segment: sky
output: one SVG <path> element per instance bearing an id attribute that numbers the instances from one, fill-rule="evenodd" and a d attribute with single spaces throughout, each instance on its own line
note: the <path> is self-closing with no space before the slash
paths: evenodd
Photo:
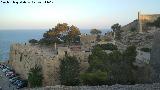
<path id="1" fill-rule="evenodd" d="M 44 3 L 38 4 L 15 4 L 11 3 L 7 4 L 2 4 L 4 3 L 0 2 L 0 29 L 45 29 L 54 27 L 57 23 L 67 23 L 70 25 L 74 25 L 81 29 L 90 29 L 94 28 L 101 29 L 109 29 L 113 24 L 118 23 L 123 26 L 124 25 L 129 23 L 136 19 L 137 19 L 137 15 L 138 11 L 141 11 L 141 13 L 146 14 L 155 14 L 160 13 L 160 8 L 159 3 L 160 5 L 160 0 L 52 0 L 53 3 L 48 4 Z M 39 0 L 25 0 L 28 1 L 37 1 Z M 46 0 L 40 0 L 39 1 L 44 2 Z M 10 2 L 14 1 L 12 0 L 8 0 Z M 15 1 L 22 1 L 20 0 L 14 0 Z M 6 1 L 6 0 L 0 0 L 2 1 Z"/>

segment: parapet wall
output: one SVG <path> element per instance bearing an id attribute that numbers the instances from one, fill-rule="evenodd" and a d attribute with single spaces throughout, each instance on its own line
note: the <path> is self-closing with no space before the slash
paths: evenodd
<path id="1" fill-rule="evenodd" d="M 142 23 L 150 22 L 154 22 L 159 16 L 160 18 L 160 14 L 153 14 L 149 15 L 140 15 L 139 20 L 141 20 Z"/>
<path id="2" fill-rule="evenodd" d="M 156 84 L 143 84 L 129 85 L 119 85 L 119 84 L 111 86 L 103 85 L 105 86 L 50 86 L 42 88 L 38 88 L 30 89 L 28 90 L 160 90 L 160 84 L 158 83 L 154 83 Z"/>

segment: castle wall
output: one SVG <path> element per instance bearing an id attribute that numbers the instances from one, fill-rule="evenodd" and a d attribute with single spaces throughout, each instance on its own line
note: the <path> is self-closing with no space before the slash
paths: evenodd
<path id="1" fill-rule="evenodd" d="M 82 49 L 86 50 L 90 48 L 96 44 L 97 35 L 82 35 L 81 38 L 81 42 L 83 46 Z"/>
<path id="2" fill-rule="evenodd" d="M 43 47 L 38 46 L 26 45 L 18 44 L 14 44 L 11 46 L 10 53 L 10 58 L 9 63 L 13 68 L 16 72 L 16 73 L 20 74 L 20 76 L 24 79 L 28 79 L 28 74 L 31 68 L 35 67 L 35 65 L 41 66 L 42 68 L 43 77 L 44 77 L 43 81 L 43 85 L 46 86 L 58 85 L 60 84 L 59 77 L 59 71 L 60 59 L 63 59 L 65 55 L 65 51 L 67 51 L 67 54 L 71 56 L 76 56 L 80 63 L 81 71 L 85 71 L 88 67 L 89 66 L 88 61 L 88 57 L 90 53 L 85 52 L 81 51 L 72 51 L 67 47 L 58 47 L 58 51 Z"/>
<path id="3" fill-rule="evenodd" d="M 28 90 L 158 90 L 160 89 L 160 83 L 154 83 L 152 84 L 142 84 L 128 85 L 120 85 L 118 84 L 110 86 L 106 85 L 100 86 L 51 86 L 40 88 L 33 88 Z M 25 89 L 27 90 L 29 89 Z"/>
<path id="4" fill-rule="evenodd" d="M 156 28 L 155 27 L 151 27 L 146 25 L 148 23 L 154 22 L 159 16 L 160 18 L 160 14 L 152 14 L 150 15 L 140 15 L 139 18 L 141 25 L 142 31 L 144 32 L 148 31 L 147 32 L 151 31 L 155 31 Z"/>
<path id="5" fill-rule="evenodd" d="M 160 18 L 160 14 L 153 14 L 147 15 L 138 13 L 138 19 L 133 21 L 133 22 L 130 23 L 126 25 L 121 28 L 123 31 L 128 31 L 132 29 L 132 28 L 136 28 L 135 29 L 139 31 L 137 32 L 152 32 L 153 30 L 153 32 L 157 29 L 155 27 L 151 27 L 146 25 L 146 23 L 150 22 L 154 22 L 159 16 Z"/>
<path id="6" fill-rule="evenodd" d="M 39 48 L 34 46 L 26 45 L 25 45 L 16 44 L 12 45 L 10 53 L 10 62 L 9 62 L 12 67 L 13 67 L 16 72 L 16 73 L 20 74 L 20 75 L 23 79 L 27 79 L 28 77 L 29 70 L 37 65 L 42 67 L 42 71 L 44 79 L 43 78 L 44 84 L 42 85 L 55 85 L 59 83 L 58 77 L 59 65 L 60 62 L 56 56 L 54 56 L 54 54 L 50 56 L 45 55 L 46 53 L 47 55 L 47 53 Z"/>
<path id="7" fill-rule="evenodd" d="M 140 19 L 142 23 L 150 22 L 154 22 L 159 16 L 160 18 L 160 14 L 154 14 L 152 15 L 140 15 L 140 18 L 138 19 Z"/>

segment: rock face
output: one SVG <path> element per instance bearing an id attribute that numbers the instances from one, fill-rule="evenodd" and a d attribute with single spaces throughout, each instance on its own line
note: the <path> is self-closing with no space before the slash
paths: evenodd
<path id="1" fill-rule="evenodd" d="M 148 33 L 144 33 L 132 32 L 128 32 L 130 31 L 126 32 L 125 31 L 121 33 L 122 38 L 121 38 L 120 42 L 124 44 L 125 45 L 129 46 L 130 45 L 134 45 L 141 48 L 141 47 L 145 47 L 150 48 L 152 47 L 153 37 L 153 33 L 152 32 Z"/>
<path id="2" fill-rule="evenodd" d="M 135 29 L 138 33 L 138 28 L 139 30 L 138 26 L 139 22 L 138 24 L 138 20 L 134 20 L 134 21 L 122 27 L 121 29 L 125 31 L 130 31 L 128 30 Z"/>
<path id="3" fill-rule="evenodd" d="M 152 67 L 153 71 L 152 69 L 152 81 L 155 82 L 160 82 L 160 31 L 156 31 L 158 32 L 155 32 L 153 46 L 152 45 L 151 58 L 150 63 Z"/>
<path id="4" fill-rule="evenodd" d="M 56 85 L 60 84 L 59 77 L 59 70 L 60 60 L 64 57 L 66 53 L 71 56 L 75 56 L 79 59 L 81 72 L 82 71 L 86 71 L 84 70 L 88 68 L 88 57 L 90 54 L 89 52 L 79 51 L 77 50 L 79 50 L 77 46 L 75 48 L 74 46 L 70 47 L 57 47 L 57 50 L 54 49 L 56 48 L 48 47 L 39 46 L 35 45 L 36 46 L 30 45 L 14 44 L 11 46 L 10 53 L 10 58 L 9 63 L 22 78 L 26 79 L 28 78 L 28 74 L 31 68 L 35 67 L 35 65 L 41 66 L 42 68 L 43 77 L 44 77 L 43 81 L 43 85 L 45 86 L 49 86 Z"/>

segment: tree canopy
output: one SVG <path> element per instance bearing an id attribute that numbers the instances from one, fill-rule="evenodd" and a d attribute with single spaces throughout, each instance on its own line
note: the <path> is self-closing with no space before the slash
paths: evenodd
<path id="1" fill-rule="evenodd" d="M 120 40 L 121 36 L 120 32 L 121 34 L 121 25 L 118 24 L 120 23 L 117 23 L 113 25 L 112 24 L 111 28 L 115 34 L 115 39 Z"/>
<path id="2" fill-rule="evenodd" d="M 30 41 L 29 39 L 29 43 L 33 44 L 38 43 L 38 40 L 35 39 L 31 39 Z"/>
<path id="3" fill-rule="evenodd" d="M 96 29 L 93 29 L 89 32 L 93 35 L 100 35 L 102 32 L 100 30 Z"/>
<path id="4" fill-rule="evenodd" d="M 106 43 L 108 44 L 95 45 L 100 47 L 104 50 L 109 50 L 113 51 L 114 50 L 118 50 L 117 46 L 111 43 Z"/>
<path id="5" fill-rule="evenodd" d="M 56 28 L 49 29 L 49 31 L 48 31 L 45 33 L 44 33 L 43 37 L 40 41 L 40 43 L 48 44 L 59 43 L 67 43 L 74 42 L 78 42 L 80 41 L 76 41 L 80 39 L 76 39 L 74 38 L 78 38 L 81 33 L 80 32 L 79 28 L 75 27 L 77 26 L 71 25 L 73 26 L 68 26 L 68 24 L 66 23 L 59 24 L 61 23 L 57 24 L 58 25 L 54 27 Z"/>
<path id="6" fill-rule="evenodd" d="M 118 24 L 120 23 L 117 23 L 113 25 L 112 24 L 111 29 L 115 32 L 121 29 L 121 25 Z"/>
<path id="7" fill-rule="evenodd" d="M 134 74 L 135 68 L 136 67 L 132 64 L 135 62 L 136 52 L 136 48 L 133 46 L 128 47 L 124 52 L 122 52 L 115 50 L 108 54 L 105 52 L 104 51 L 101 47 L 97 46 L 92 50 L 92 54 L 89 57 L 89 66 L 88 70 L 84 73 L 81 74 L 81 77 L 83 84 L 90 85 L 103 85 L 108 84 L 106 85 L 120 84 L 134 84 L 136 81 Z M 100 76 L 102 77 L 97 77 Z"/>
<path id="8" fill-rule="evenodd" d="M 65 58 L 61 60 L 60 67 L 60 78 L 59 76 L 61 84 L 63 85 L 72 86 L 79 85 L 80 81 L 79 78 L 80 68 L 78 60 L 77 61 L 76 57 L 66 56 Z"/>

